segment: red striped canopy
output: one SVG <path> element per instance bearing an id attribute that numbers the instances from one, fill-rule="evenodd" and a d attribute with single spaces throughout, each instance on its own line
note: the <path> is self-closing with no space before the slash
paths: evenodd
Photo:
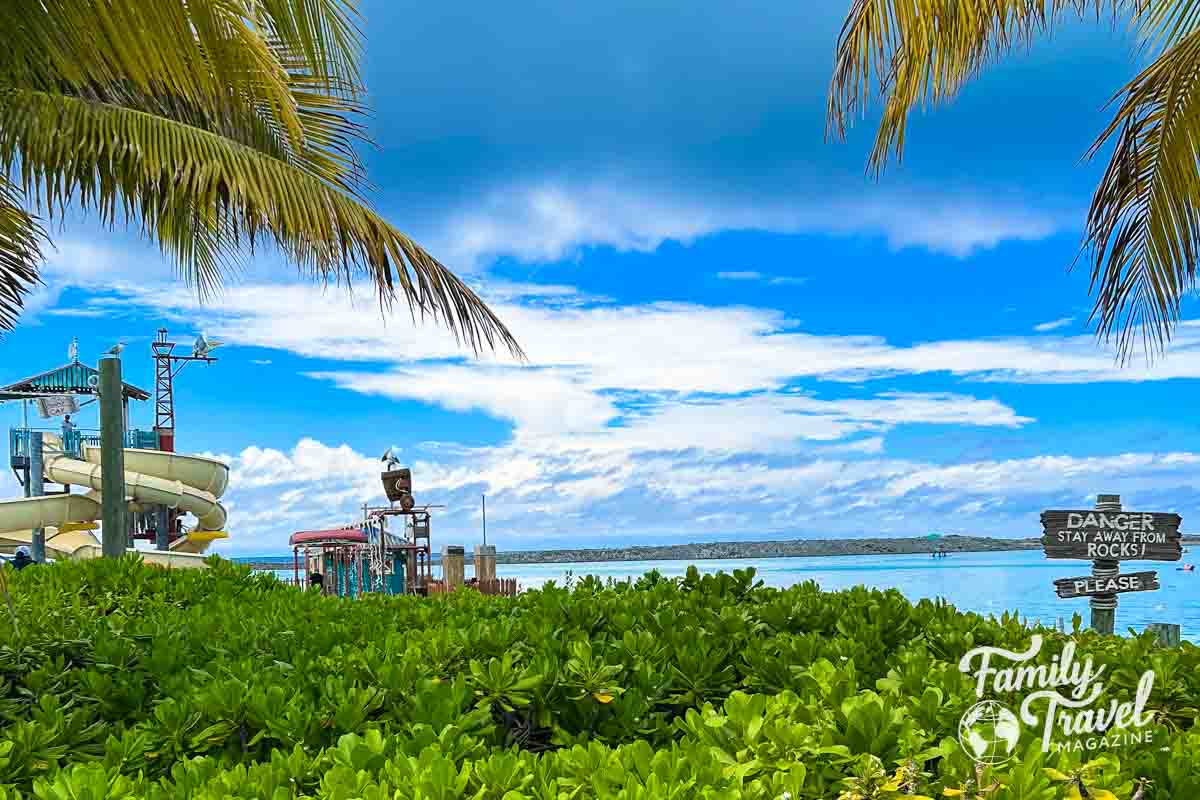
<path id="1" fill-rule="evenodd" d="M 340 543 L 366 543 L 368 539 L 367 534 L 358 528 L 338 528 L 334 529 L 296 532 L 290 538 L 288 543 L 292 546 L 325 542 Z"/>

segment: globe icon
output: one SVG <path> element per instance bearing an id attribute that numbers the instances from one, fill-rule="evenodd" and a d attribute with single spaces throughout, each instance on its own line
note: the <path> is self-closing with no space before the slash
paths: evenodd
<path id="1" fill-rule="evenodd" d="M 1020 723 L 1015 714 L 1003 704 L 987 699 L 969 708 L 960 721 L 958 735 L 960 743 L 971 758 L 981 764 L 993 766 L 1005 763 L 1015 754 L 1020 734 Z"/>

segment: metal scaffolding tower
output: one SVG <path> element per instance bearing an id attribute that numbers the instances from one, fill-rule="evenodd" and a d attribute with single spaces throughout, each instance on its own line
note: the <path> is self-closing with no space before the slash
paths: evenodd
<path id="1" fill-rule="evenodd" d="M 160 448 L 166 451 L 174 452 L 174 433 L 175 425 L 173 387 L 172 352 L 176 343 L 166 341 L 167 328 L 160 328 L 156 339 L 152 346 L 155 363 L 155 431 L 159 434 Z"/>
<path id="2" fill-rule="evenodd" d="M 161 450 L 174 452 L 175 424 L 173 385 L 174 378 L 187 363 L 195 361 L 210 363 L 216 361 L 207 354 L 217 343 L 209 344 L 202 334 L 196 341 L 191 356 L 173 355 L 176 343 L 167 340 L 167 328 L 159 328 L 156 340 L 151 344 L 155 363 L 155 430 L 158 434 Z"/>

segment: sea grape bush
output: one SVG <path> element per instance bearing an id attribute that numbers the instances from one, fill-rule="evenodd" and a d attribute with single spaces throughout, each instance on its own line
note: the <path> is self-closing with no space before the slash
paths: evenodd
<path id="1" fill-rule="evenodd" d="M 1148 637 L 1101 637 L 1076 629 L 1070 636 L 1106 670 L 1109 696 L 1129 700 L 1144 669 L 1155 668 L 1153 745 L 1092 753 L 1041 752 L 1039 735 L 1026 733 L 1019 758 L 999 768 L 977 769 L 955 740 L 958 720 L 975 699 L 973 679 L 957 670 L 961 654 L 981 644 L 1023 650 L 1033 630 L 1015 617 L 985 618 L 936 602 L 909 603 L 899 593 L 857 589 L 825 594 L 812 583 L 781 590 L 761 587 L 750 570 L 672 580 L 653 573 L 635 583 L 605 583 L 588 578 L 498 599 L 466 591 L 429 598 L 367 596 L 349 602 L 300 591 L 215 558 L 209 571 L 161 571 L 129 558 L 23 570 L 9 578 L 17 624 L 0 608 L 0 797 L 73 798 L 409 798 L 578 799 L 725 798 L 880 800 L 942 796 L 1010 800 L 1200 798 L 1200 650 L 1190 644 L 1163 650 Z M 1038 631 L 1061 645 L 1062 634 Z"/>

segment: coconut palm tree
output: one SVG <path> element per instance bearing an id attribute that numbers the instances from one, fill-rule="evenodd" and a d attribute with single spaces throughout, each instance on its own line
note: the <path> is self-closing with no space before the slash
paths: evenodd
<path id="1" fill-rule="evenodd" d="M 1101 336 L 1114 339 L 1123 358 L 1141 343 L 1148 355 L 1163 349 L 1179 318 L 1181 300 L 1196 284 L 1197 253 L 1200 241 L 1200 0 L 854 0 L 839 37 L 828 108 L 829 135 L 843 138 L 850 118 L 863 113 L 873 95 L 882 96 L 883 110 L 868 169 L 878 175 L 890 156 L 901 157 L 909 114 L 916 106 L 935 105 L 953 97 L 965 83 L 1006 53 L 1048 33 L 1066 17 L 1115 17 L 1134 26 L 1142 38 L 1147 66 L 1113 96 L 1114 119 L 1099 134 L 1086 156 L 1091 160 L 1110 142 L 1113 151 L 1088 212 L 1081 256 L 1089 263 L 1096 304 L 1092 315 Z"/>
<path id="2" fill-rule="evenodd" d="M 234 258 L 267 241 L 307 274 L 339 283 L 366 276 L 386 303 L 402 297 L 415 314 L 432 314 L 473 348 L 503 346 L 519 354 L 516 340 L 476 294 L 429 253 L 369 208 L 365 199 L 369 187 L 355 147 L 365 142 L 360 27 L 354 0 L 3 0 L 0 4 L 0 296 L 0 327 L 12 327 L 27 293 L 37 281 L 47 240 L 46 222 L 81 209 L 106 225 L 133 224 L 177 262 L 183 275 L 203 293 L 217 285 Z"/>

